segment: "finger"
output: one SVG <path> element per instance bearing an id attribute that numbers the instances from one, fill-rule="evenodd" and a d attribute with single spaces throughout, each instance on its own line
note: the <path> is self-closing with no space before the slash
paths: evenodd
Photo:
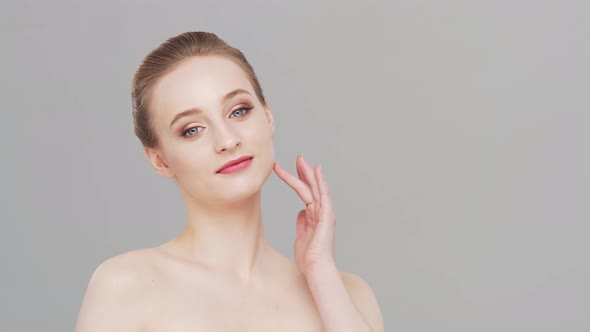
<path id="1" fill-rule="evenodd" d="M 335 221 L 332 202 L 327 182 L 320 166 L 318 165 L 315 169 L 314 173 L 316 177 L 318 184 L 321 199 L 320 203 L 321 207 L 321 214 L 320 219 L 328 218 L 331 221 Z"/>
<path id="2" fill-rule="evenodd" d="M 297 161 L 298 169 L 300 168 L 302 173 L 305 178 L 307 183 L 311 190 L 314 201 L 320 203 L 320 195 L 318 185 L 312 168 L 307 162 L 301 154 Z"/>
<path id="3" fill-rule="evenodd" d="M 296 158 L 296 169 L 298 177 L 309 186 L 309 183 L 308 178 L 305 173 L 305 171 L 302 166 L 300 162 L 300 156 L 299 154 Z"/>
<path id="4" fill-rule="evenodd" d="M 306 206 L 313 202 L 313 197 L 309 187 L 303 182 L 278 164 L 278 162 L 275 162 L 273 169 L 278 176 L 293 189 L 304 202 Z"/>
<path id="5" fill-rule="evenodd" d="M 301 237 L 306 233 L 308 224 L 307 223 L 306 210 L 304 209 L 299 212 L 297 217 L 296 220 L 296 238 L 300 238 Z"/>

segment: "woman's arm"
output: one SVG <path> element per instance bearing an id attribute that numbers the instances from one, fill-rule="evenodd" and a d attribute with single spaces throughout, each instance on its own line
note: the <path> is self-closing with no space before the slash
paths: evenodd
<path id="1" fill-rule="evenodd" d="M 354 274 L 338 271 L 335 265 L 318 267 L 306 273 L 307 282 L 320 314 L 326 332 L 337 331 L 342 332 L 349 331 L 359 332 L 363 331 L 384 332 L 384 321 L 376 297 L 367 283 L 362 279 Z"/>
<path id="2" fill-rule="evenodd" d="M 367 331 L 382 332 L 384 328 L 382 316 L 374 294 L 368 284 L 358 277 L 349 273 L 341 274 L 336 267 L 334 255 L 334 239 L 336 218 L 333 210 L 331 198 L 326 181 L 319 166 L 312 170 L 311 166 L 299 155 L 296 162 L 298 178 L 291 174 L 275 162 L 274 172 L 295 191 L 304 202 L 307 207 L 299 212 L 296 224 L 295 261 L 299 269 L 305 276 L 309 287 L 319 312 L 326 332 L 363 332 Z"/>

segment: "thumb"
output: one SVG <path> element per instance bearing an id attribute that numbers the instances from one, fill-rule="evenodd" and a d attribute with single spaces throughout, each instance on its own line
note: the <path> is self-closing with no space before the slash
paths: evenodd
<path id="1" fill-rule="evenodd" d="M 298 213 L 297 217 L 296 226 L 296 237 L 299 238 L 305 234 L 307 230 L 307 220 L 306 211 L 307 210 L 303 209 Z"/>

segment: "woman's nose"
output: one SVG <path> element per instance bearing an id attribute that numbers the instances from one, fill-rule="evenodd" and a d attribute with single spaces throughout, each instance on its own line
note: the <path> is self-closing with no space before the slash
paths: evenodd
<path id="1" fill-rule="evenodd" d="M 236 148 L 241 145 L 241 139 L 238 134 L 232 131 L 228 128 L 220 128 L 217 136 L 216 149 L 217 152 L 220 153 L 228 150 L 232 150 Z"/>

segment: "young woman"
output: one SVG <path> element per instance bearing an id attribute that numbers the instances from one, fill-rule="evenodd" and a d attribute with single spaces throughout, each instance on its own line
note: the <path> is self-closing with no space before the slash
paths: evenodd
<path id="1" fill-rule="evenodd" d="M 147 55 L 134 76 L 132 86 L 135 132 L 153 169 L 160 175 L 174 180 L 181 192 L 187 211 L 187 225 L 177 237 L 157 247 L 136 250 L 113 257 L 100 264 L 92 275 L 76 323 L 76 332 L 157 331 L 173 332 L 222 331 L 330 331 L 339 332 L 384 331 L 383 319 L 374 294 L 366 282 L 352 274 L 338 271 L 334 257 L 335 217 L 327 184 L 319 165 L 313 168 L 299 155 L 296 161 L 298 177 L 291 174 L 275 162 L 273 144 L 274 124 L 272 115 L 254 71 L 242 53 L 209 32 L 187 32 L 169 39 Z M 294 246 L 294 262 L 273 249 L 266 240 L 261 219 L 261 188 L 273 171 L 296 192 L 306 206 L 296 217 L 296 238 Z"/>

